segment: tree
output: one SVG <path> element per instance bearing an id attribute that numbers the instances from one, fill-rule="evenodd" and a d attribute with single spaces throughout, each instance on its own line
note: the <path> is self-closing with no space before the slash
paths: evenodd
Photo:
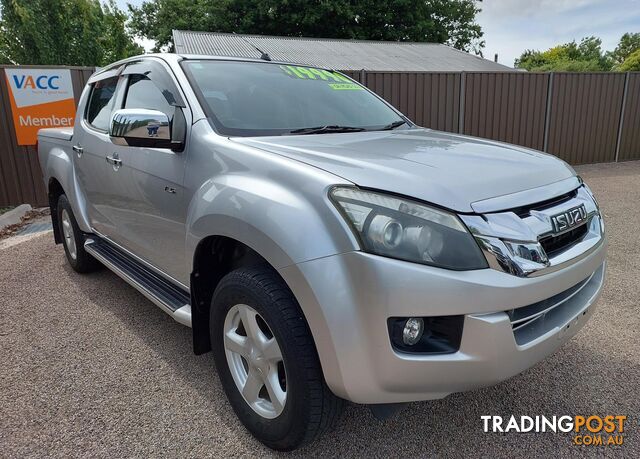
<path id="1" fill-rule="evenodd" d="M 621 38 L 616 48 L 608 54 L 616 66 L 620 66 L 628 57 L 640 48 L 640 33 L 625 33 Z"/>
<path id="2" fill-rule="evenodd" d="M 620 65 L 616 67 L 616 70 L 624 72 L 631 71 L 640 71 L 640 47 L 632 53 L 627 56 L 624 61 Z"/>
<path id="3" fill-rule="evenodd" d="M 97 0 L 0 0 L 0 55 L 5 60 L 15 64 L 76 65 L 99 66 L 135 54 L 143 52 L 142 48 L 134 43 L 132 37 L 125 29 L 124 25 L 126 18 L 125 14 L 117 8 L 113 0 L 104 6 Z"/>
<path id="4" fill-rule="evenodd" d="M 356 2 L 347 0 L 147 0 L 139 7 L 129 6 L 131 17 L 130 29 L 138 36 L 154 40 L 158 50 L 172 46 L 172 29 L 286 36 L 304 36 L 308 37 L 430 42 L 446 43 L 459 49 L 479 52 L 484 45 L 481 28 L 475 21 L 475 16 L 480 11 L 475 0 L 364 0 Z"/>
<path id="5" fill-rule="evenodd" d="M 101 43 L 103 51 L 102 64 L 104 65 L 131 56 L 143 54 L 144 50 L 141 46 L 134 42 L 133 37 L 126 28 L 126 24 L 128 17 L 126 13 L 118 8 L 114 0 L 110 0 L 107 4 L 103 5 L 103 33 L 101 37 Z"/>
<path id="6" fill-rule="evenodd" d="M 531 50 L 526 50 L 515 62 L 515 67 L 525 69 L 531 71 L 573 71 L 577 72 L 600 71 L 608 71 L 612 69 L 612 62 L 610 58 L 603 53 L 601 46 L 601 39 L 594 37 L 587 37 L 582 39 L 579 44 L 574 41 L 554 47 L 542 52 Z"/>

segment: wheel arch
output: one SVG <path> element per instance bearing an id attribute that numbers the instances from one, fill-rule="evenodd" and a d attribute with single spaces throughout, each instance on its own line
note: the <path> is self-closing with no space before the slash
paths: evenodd
<path id="1" fill-rule="evenodd" d="M 193 269 L 190 276 L 191 314 L 194 354 L 200 355 L 211 351 L 209 316 L 212 296 L 221 279 L 227 274 L 238 268 L 260 265 L 270 268 L 281 278 L 298 302 L 303 315 L 308 324 L 321 365 L 325 380 L 333 392 L 344 397 L 344 391 L 341 391 L 342 378 L 335 349 L 331 342 L 317 341 L 321 337 L 330 336 L 329 327 L 324 314 L 320 309 L 302 272 L 293 264 L 285 265 L 283 269 L 272 260 L 260 253 L 252 245 L 228 235 L 211 235 L 201 239 L 195 249 L 193 259 Z M 306 302 L 300 300 L 309 298 L 313 300 Z"/>
<path id="2" fill-rule="evenodd" d="M 194 351 L 197 355 L 205 353 L 212 349 L 209 337 L 209 312 L 214 291 L 222 278 L 227 274 L 241 267 L 260 266 L 268 267 L 277 272 L 274 266 L 254 249 L 245 243 L 235 238 L 223 235 L 211 235 L 200 240 L 194 252 L 192 271 L 190 277 L 191 311 Z"/>

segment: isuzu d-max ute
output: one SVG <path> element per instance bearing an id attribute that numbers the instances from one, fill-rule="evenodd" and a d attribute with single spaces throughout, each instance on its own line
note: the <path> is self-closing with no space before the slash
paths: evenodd
<path id="1" fill-rule="evenodd" d="M 158 53 L 120 61 L 93 74 L 82 93 L 73 129 L 42 129 L 39 134 L 38 153 L 49 195 L 55 241 L 62 244 L 71 267 L 82 274 L 105 265 L 180 323 L 192 327 L 195 354 L 213 352 L 219 378 L 233 409 L 249 431 L 270 448 L 289 451 L 314 439 L 336 419 L 345 400 L 369 405 L 380 418 L 405 402 L 427 400 L 496 383 L 527 369 L 569 340 L 591 316 L 604 281 L 606 241 L 601 213 L 589 188 L 566 163 L 541 152 L 502 143 L 421 128 L 369 90 L 336 71 L 269 61 Z"/>

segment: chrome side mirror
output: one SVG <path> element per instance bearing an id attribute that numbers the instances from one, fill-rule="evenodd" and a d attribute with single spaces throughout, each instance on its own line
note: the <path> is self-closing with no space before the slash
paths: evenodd
<path id="1" fill-rule="evenodd" d="M 158 148 L 172 148 L 171 124 L 168 116 L 161 111 L 144 109 L 121 109 L 114 112 L 109 132 L 110 138 L 113 143 L 117 145 Z"/>

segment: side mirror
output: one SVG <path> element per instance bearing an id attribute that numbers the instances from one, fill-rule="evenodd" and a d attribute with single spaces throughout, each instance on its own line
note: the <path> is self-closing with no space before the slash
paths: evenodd
<path id="1" fill-rule="evenodd" d="M 168 116 L 161 111 L 144 109 L 121 109 L 114 112 L 109 132 L 110 138 L 113 143 L 117 145 L 156 148 L 170 148 L 173 150 L 181 150 L 183 145 L 182 141 L 177 142 L 172 140 L 172 124 Z"/>

